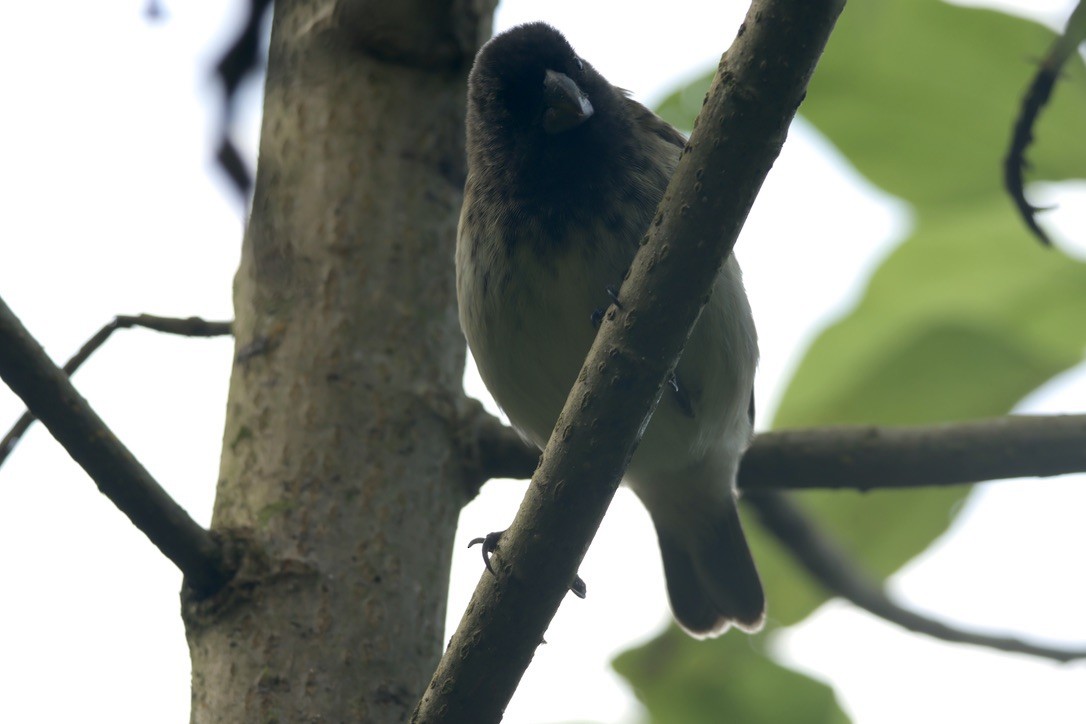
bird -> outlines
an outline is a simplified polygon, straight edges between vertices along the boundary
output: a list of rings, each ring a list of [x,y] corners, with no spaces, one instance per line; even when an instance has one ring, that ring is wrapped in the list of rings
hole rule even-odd
[[[560,31],[541,21],[516,26],[492,38],[478,51],[468,78],[466,125],[467,172],[455,252],[456,287],[461,327],[484,384],[520,435],[543,449],[594,339],[601,309],[610,304],[650,224],[685,145],[684,135],[614,85],[577,54]],[[758,358],[757,334],[735,254],[728,256],[657,408],[623,478],[648,510],[657,534],[672,613],[683,630],[697,638],[715,637],[734,627],[751,633],[761,629],[765,618],[765,595],[738,515],[736,478],[739,462],[753,435],[753,380]]]

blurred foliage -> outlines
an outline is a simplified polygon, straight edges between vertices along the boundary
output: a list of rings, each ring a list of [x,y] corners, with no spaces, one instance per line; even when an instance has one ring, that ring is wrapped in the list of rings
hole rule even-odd
[[[614,661],[615,670],[634,684],[636,693],[657,721],[687,724],[760,724],[766,722],[779,722],[791,724],[844,724],[850,720],[838,706],[831,687],[779,665],[755,647],[765,645],[765,638],[750,638],[735,634],[703,642],[694,640],[672,627],[652,643],[653,656],[645,656],[640,649],[624,653]]]
[[[1042,26],[993,11],[960,8],[932,0],[853,0],[846,6],[800,111],[871,182],[911,204],[914,224],[909,237],[876,269],[859,304],[815,339],[792,379],[774,420],[777,428],[852,423],[912,424],[1006,414],[1024,395],[1081,360],[1086,343],[1086,265],[1040,246],[1026,231],[1001,188],[1001,161],[1021,96],[1035,70],[1029,59],[1041,56],[1054,37]],[[656,721],[845,721],[836,706],[819,706],[815,682],[797,686],[794,674],[766,660],[755,644],[734,633],[710,644],[688,642],[672,629],[650,643],[620,656],[615,668],[630,681]],[[882,492],[804,492],[799,500],[875,575],[888,576],[947,529],[967,488]],[[1040,175],[1055,180],[1086,175],[1086,72],[1076,56],[1039,125],[1030,157]],[[770,628],[798,622],[827,598],[768,536],[747,526],[770,601]],[[657,111],[677,127],[690,128],[711,80],[711,73],[667,97]],[[785,714],[762,702],[767,691],[806,702],[805,714]]]

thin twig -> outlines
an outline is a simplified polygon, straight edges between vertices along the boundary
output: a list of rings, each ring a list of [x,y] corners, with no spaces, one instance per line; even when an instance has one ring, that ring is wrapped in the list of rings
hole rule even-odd
[[[50,431],[72,457],[84,468],[104,494],[184,573],[187,585],[200,593],[209,593],[219,589],[230,577],[221,546],[211,534],[200,526],[166,493],[97,415],[71,384],[67,375],[55,365],[4,302],[0,298],[0,377],[21,397],[28,408]]]
[[[1086,2],[1080,1],[1071,14],[1064,32],[1055,39],[1024,95],[1021,108],[1014,124],[1009,150],[1004,160],[1004,184],[1023,220],[1036,237],[1046,246],[1051,246],[1051,241],[1036,219],[1036,213],[1045,209],[1033,205],[1025,197],[1023,175],[1029,164],[1025,154],[1033,140],[1033,130],[1042,110],[1048,102],[1065,63],[1075,55],[1078,46],[1086,37]]]
[[[196,317],[182,318],[169,318],[143,314],[135,316],[119,315],[105,325],[83,345],[80,349],[62,368],[69,377],[98,349],[107,341],[115,330],[125,328],[140,327],[171,334],[193,337],[211,337],[231,334],[231,322],[210,322]],[[34,415],[27,410],[19,419],[12,428],[0,441],[0,465],[1,467],[35,419]]]
[[[219,141],[216,157],[219,165],[243,200],[247,202],[252,185],[252,173],[232,137],[233,124],[240,85],[250,74],[259,70],[262,64],[261,55],[264,37],[262,31],[265,17],[272,7],[272,0],[248,0],[248,12],[243,27],[239,30],[232,43],[216,64],[215,73],[222,85],[223,97],[219,134]]]
[[[914,632],[949,642],[970,644],[1012,653],[1019,653],[1064,662],[1086,658],[1086,649],[1065,649],[1032,644],[1014,637],[989,635],[965,631],[907,609],[893,602],[881,588],[861,573],[859,567],[841,548],[814,525],[811,519],[784,493],[763,491],[744,498],[758,513],[763,523],[789,550],[818,583],[828,590],[876,616]]]

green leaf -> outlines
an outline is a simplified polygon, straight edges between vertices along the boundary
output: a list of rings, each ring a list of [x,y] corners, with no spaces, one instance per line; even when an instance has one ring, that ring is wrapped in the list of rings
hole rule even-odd
[[[962,8],[931,0],[853,0],[845,8],[812,80],[800,113],[821,130],[869,180],[889,192],[919,205],[918,212],[935,211],[979,197],[1002,197],[1000,167],[1020,101],[1037,63],[1056,35],[1042,26],[993,11]],[[1069,62],[1029,156],[1042,177],[1057,180],[1086,175],[1086,77],[1080,57]],[[689,131],[714,74],[710,72],[663,99],[656,112],[675,126]]]
[[[700,643],[673,628],[647,645],[623,653],[614,662],[615,670],[634,684],[635,693],[649,711],[652,722],[694,724],[761,724],[765,722],[786,722],[790,724],[845,724],[850,720],[840,708],[830,687],[777,664],[755,647],[764,642],[735,634]]]
[[[873,182],[913,203],[916,230],[874,273],[863,298],[852,312],[823,332],[805,355],[778,409],[774,425],[791,427],[835,423],[906,424],[992,416],[1008,412],[1018,400],[1056,374],[1080,362],[1086,342],[1086,326],[1080,322],[1086,305],[1086,266],[1040,247],[1029,237],[1000,186],[999,166],[1020,97],[1033,70],[1026,59],[1047,49],[1053,33],[1034,24],[989,11],[969,10],[935,2],[851,3],[813,81],[804,112]],[[920,551],[949,525],[965,490],[919,490],[872,494],[813,493],[802,499],[872,572],[886,576]],[[1077,58],[1042,125],[1033,158],[1048,177],[1086,174],[1086,77]]]
[[[911,203],[914,217],[912,234],[877,269],[857,306],[816,338],[796,371],[774,419],[777,428],[850,423],[910,424],[1006,414],[1025,394],[1081,360],[1086,341],[1086,265],[1039,246],[1027,233],[1001,188],[1001,161],[1020,102],[1037,60],[1053,42],[1053,33],[1039,25],[991,11],[961,8],[931,0],[852,0],[846,7],[811,84],[802,112],[871,182]],[[795,721],[792,714],[752,714],[745,708],[770,675],[749,660],[761,657],[757,642],[729,633],[722,644],[685,642],[671,630],[615,663],[659,721],[699,721],[705,710],[671,697],[665,689],[675,686],[691,699],[708,698],[714,682],[729,698],[720,710],[743,712],[735,721]],[[796,498],[874,575],[889,575],[948,528],[966,488],[876,492],[806,492]],[[1069,64],[1041,123],[1030,156],[1039,177],[1058,179],[1086,176],[1086,73],[1077,54]],[[798,622],[826,599],[769,535],[747,526],[769,600],[770,627]],[[679,128],[689,129],[711,79],[711,73],[664,99],[658,112]],[[668,668],[684,671],[695,683],[675,681]],[[795,683],[776,684],[790,698]]]
[[[1079,361],[1086,342],[1086,325],[1081,324],[1086,303],[1086,265],[1033,243],[1004,199],[994,198],[982,203],[960,204],[954,212],[929,221],[923,218],[911,238],[896,250],[872,276],[866,293],[851,314],[827,328],[814,343],[794,376],[774,423],[791,427],[831,423],[918,423],[1002,414],[1042,382]]]
[[[992,11],[961,8],[928,0],[855,0],[846,7],[811,84],[802,112],[873,182],[913,204],[915,232],[876,270],[858,307],[818,336],[797,370],[775,415],[776,428],[845,423],[907,424],[1002,415],[1030,391],[1081,360],[1086,340],[1086,326],[1079,321],[1086,306],[1086,266],[1039,247],[1026,233],[1001,188],[1000,163],[1020,100],[1037,59],[1051,44],[1054,33],[1038,25]],[[947,528],[966,489],[854,493],[803,493],[802,500],[875,574],[889,575]],[[1048,179],[1086,175],[1086,74],[1078,57],[1069,65],[1030,156]],[[798,620],[825,597],[818,591],[798,590],[795,569],[773,543],[755,534],[756,551],[775,616],[784,624]],[[659,110],[675,126],[690,128],[712,74],[666,97]]]
[[[861,172],[880,187],[917,205],[919,215],[946,209],[952,213],[959,203],[981,197],[1002,198],[1000,167],[1021,98],[1035,70],[1036,62],[1054,41],[1054,33],[1039,25],[990,10],[968,9],[931,1],[867,2],[849,3],[811,83],[802,114],[829,136]],[[1086,119],[1086,91],[1081,59],[1068,66],[1068,75],[1057,88],[1052,107],[1041,122],[1037,144],[1030,152],[1035,166],[1046,178],[1061,179],[1086,174],[1086,143],[1082,143]]]

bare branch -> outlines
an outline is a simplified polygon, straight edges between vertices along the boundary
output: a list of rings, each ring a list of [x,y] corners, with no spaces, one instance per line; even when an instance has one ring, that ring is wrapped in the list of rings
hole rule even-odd
[[[956,485],[1019,477],[1044,477],[1086,471],[1086,415],[1012,416],[976,421],[905,427],[849,426],[778,431],[759,434],[743,458],[737,484],[744,493],[794,489],[849,489],[866,490]],[[538,462],[538,451],[524,443],[515,432],[484,412],[470,422],[477,449],[471,457],[476,461],[470,496],[489,478],[528,478]]]
[[[4,302],[0,299],[0,377],[21,397],[28,408],[50,431],[66,450],[87,472],[106,496],[169,558],[182,570],[190,587],[201,593],[213,592],[229,579],[221,547],[214,537],[195,522],[159,485],[108,428],[71,384],[66,374],[53,363]]]
[[[997,479],[1032,476],[1049,476],[1086,471],[1086,415],[1059,416],[1010,416],[986,420],[910,427],[834,427],[759,434],[741,462],[738,487],[749,493],[772,489],[871,489],[956,485]]]
[[[620,292],[622,308],[611,306],[566,403],[517,516],[499,544],[495,575],[485,573],[449,646],[411,720],[417,722],[498,722],[559,604],[575,578],[576,570],[613,496],[626,465],[717,274],[730,252],[755,196],[784,141],[788,127],[843,3],[835,0],[755,0],[735,41],[722,60],[705,106],[646,239]],[[728,193],[704,193],[705,189],[728,189]]]
[[[1061,416],[1013,416],[972,422],[912,427],[844,427],[761,433],[743,459],[739,481],[745,499],[760,515],[761,521],[824,588],[877,616],[915,632],[945,640],[1063,661],[1086,658],[1086,651],[1034,645],[1012,637],[1000,637],[968,632],[913,612],[893,602],[882,589],[862,574],[859,567],[787,496],[776,491],[786,489],[879,489],[966,484],[1001,478],[1047,476],[1086,471],[1086,415]],[[495,460],[492,477],[526,477],[535,466],[538,454],[495,418],[477,422],[484,435],[480,447],[493,446],[493,453],[478,453],[481,460]]]
[[[764,525],[772,531],[816,581],[828,590],[876,616],[914,632],[951,642],[970,644],[1012,653],[1019,653],[1064,662],[1086,658],[1086,648],[1066,649],[1031,644],[1014,637],[996,636],[965,631],[907,609],[893,602],[881,588],[861,573],[858,565],[833,541],[823,534],[786,494],[764,491],[745,497],[746,501],[758,512]]]
[[[120,315],[105,325],[83,345],[77,353],[61,369],[70,377],[98,349],[107,341],[115,330],[124,328],[141,327],[171,334],[194,337],[209,337],[229,335],[231,331],[231,322],[210,322],[196,317],[184,318],[171,318],[148,315],[128,316]],[[0,467],[4,463],[35,419],[34,415],[28,411],[24,413],[0,442]]]
[[[466,501],[473,499],[488,480],[498,478],[527,479],[531,477],[538,463],[540,454],[536,447],[527,443],[510,427],[503,424],[499,419],[488,413],[478,401],[466,398],[468,409],[457,416],[464,453],[462,457],[466,471],[465,479],[467,496]]]

